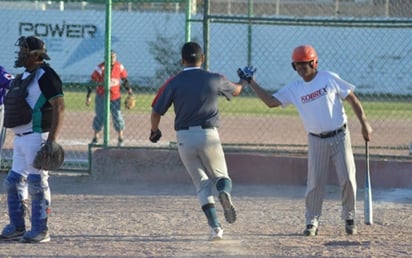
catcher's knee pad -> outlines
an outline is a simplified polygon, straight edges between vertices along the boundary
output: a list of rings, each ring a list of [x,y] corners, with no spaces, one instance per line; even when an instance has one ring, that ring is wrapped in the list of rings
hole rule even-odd
[[[49,177],[36,174],[30,174],[27,178],[28,186],[28,190],[32,198],[32,200],[35,200],[48,199],[49,191],[50,191],[49,186],[47,179]]]
[[[4,181],[4,185],[7,192],[7,200],[9,216],[11,224],[17,227],[23,227],[25,224],[24,217],[26,213],[27,207],[27,199],[28,195],[27,188],[27,182],[25,177],[13,171],[11,169]]]
[[[10,170],[7,176],[4,180],[4,186],[7,192],[12,191],[17,191],[17,189],[22,187],[26,185],[26,178],[23,176],[12,170]]]

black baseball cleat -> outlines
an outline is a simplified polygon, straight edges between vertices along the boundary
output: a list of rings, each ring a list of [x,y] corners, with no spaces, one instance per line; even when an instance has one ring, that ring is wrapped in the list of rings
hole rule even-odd
[[[237,216],[235,208],[232,203],[230,193],[224,191],[220,191],[219,195],[219,199],[223,208],[225,218],[228,223],[234,223],[236,220]]]
[[[91,142],[90,144],[95,145],[96,145],[98,141],[97,137],[94,137]]]
[[[303,233],[305,237],[306,236],[314,236],[318,235],[318,230],[317,226],[316,226],[312,224],[308,224],[307,226],[306,224],[306,228]]]
[[[346,233],[350,235],[354,235],[357,234],[357,228],[355,224],[354,220],[346,220],[345,223],[345,229]]]
[[[49,232],[46,230],[42,232],[27,231],[24,235],[20,240],[19,242],[22,243],[43,243],[50,242],[51,239],[50,236]]]
[[[118,140],[118,147],[120,147],[124,146],[124,139],[119,137]]]
[[[16,228],[13,224],[8,224],[2,231],[0,237],[0,241],[17,241],[21,239],[26,232],[26,231],[25,227]]]

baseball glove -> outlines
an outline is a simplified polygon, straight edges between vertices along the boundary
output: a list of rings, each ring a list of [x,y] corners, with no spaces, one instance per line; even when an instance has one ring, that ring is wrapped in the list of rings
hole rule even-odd
[[[129,94],[126,98],[124,104],[126,109],[133,109],[135,107],[136,103],[136,98],[133,94]]]
[[[64,161],[64,150],[61,145],[55,142],[46,142],[37,153],[33,162],[33,167],[37,169],[48,170],[56,170],[61,167]]]

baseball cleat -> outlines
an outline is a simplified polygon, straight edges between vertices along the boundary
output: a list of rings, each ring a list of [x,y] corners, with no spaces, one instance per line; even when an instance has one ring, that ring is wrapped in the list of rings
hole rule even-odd
[[[41,243],[50,242],[51,239],[49,234],[47,230],[46,231],[40,232],[29,231],[24,234],[20,241],[22,243]]]
[[[310,224],[306,226],[306,228],[303,233],[305,237],[306,236],[314,236],[318,235],[318,228],[314,225]]]
[[[237,216],[235,208],[232,203],[230,193],[223,191],[222,190],[219,194],[219,199],[223,208],[226,221],[231,224],[232,222],[233,224],[236,220]]]
[[[346,233],[350,235],[354,235],[357,234],[357,228],[355,224],[354,220],[346,220],[345,223],[345,229]]]
[[[91,142],[90,144],[94,145],[98,143],[98,141],[97,137],[94,137]]]
[[[13,224],[9,224],[5,226],[5,227],[2,231],[1,235],[0,236],[0,240],[5,241],[11,241],[20,240],[26,232],[25,227],[20,228],[16,228]]]
[[[223,229],[221,227],[211,228],[211,233],[209,239],[211,241],[215,241],[222,240],[223,238]]]

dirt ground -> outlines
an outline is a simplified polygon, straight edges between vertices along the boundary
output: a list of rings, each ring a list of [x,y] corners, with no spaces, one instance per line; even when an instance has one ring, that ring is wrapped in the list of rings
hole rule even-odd
[[[224,240],[216,242],[208,242],[209,229],[204,216],[199,207],[192,185],[187,183],[155,184],[142,182],[112,183],[107,180],[98,180],[88,177],[52,175],[50,179],[52,191],[52,213],[49,220],[52,242],[41,244],[24,244],[16,242],[0,242],[0,257],[412,257],[412,189],[374,189],[374,224],[370,226],[363,224],[363,193],[361,188],[358,192],[358,234],[354,236],[347,236],[340,218],[339,189],[333,186],[328,187],[318,237],[302,237],[304,226],[304,186],[286,186],[240,185],[234,182],[233,199],[238,211],[238,220],[233,224],[228,224],[224,221],[221,206],[217,205],[218,211],[224,230]],[[6,198],[2,187],[0,202],[0,225],[4,225],[8,222]],[[0,178],[1,182],[6,175],[2,172]]]

